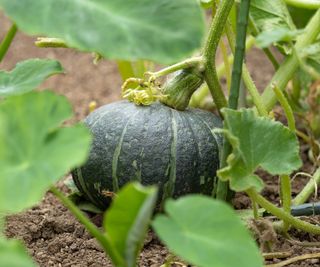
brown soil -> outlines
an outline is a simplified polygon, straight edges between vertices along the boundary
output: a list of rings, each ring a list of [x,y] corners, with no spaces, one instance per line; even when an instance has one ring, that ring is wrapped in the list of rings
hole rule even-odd
[[[61,204],[48,192],[40,204],[22,213],[7,217],[6,236],[21,239],[26,245],[30,254],[39,265],[44,267],[51,266],[82,266],[111,266],[110,262],[98,244]],[[70,50],[62,49],[40,49],[33,46],[34,39],[19,33],[0,67],[9,70],[19,61],[25,59],[33,57],[58,59],[64,67],[67,75],[60,75],[49,78],[42,88],[51,88],[55,91],[66,96],[71,102],[74,108],[76,120],[80,120],[87,114],[90,101],[96,101],[98,106],[120,99],[120,90],[121,80],[117,73],[117,66],[111,61],[101,61],[97,66],[92,64],[93,60],[91,55]],[[288,257],[320,251],[320,243],[309,244],[290,241],[276,234],[270,226],[270,222],[266,220],[251,222],[250,227],[263,252],[277,252],[281,251],[288,252]],[[139,266],[161,266],[169,254],[167,250],[152,233],[149,233],[142,253],[141,253]],[[259,88],[263,88],[272,76],[272,68],[263,57],[259,51],[254,49],[246,59]],[[278,179],[264,174],[266,185],[263,194],[272,201],[278,202],[279,198],[278,191]],[[300,242],[320,242],[320,237],[307,234],[297,231],[291,231],[291,236]],[[251,205],[249,199],[244,194],[237,194],[234,201],[235,207],[239,209],[247,208]],[[312,259],[289,265],[290,267],[320,266],[319,259]],[[296,178],[293,184],[293,191],[296,195],[307,180],[303,178]],[[312,168],[306,157],[306,152],[303,147],[302,152],[305,163],[304,169],[309,172]],[[0,19],[4,24],[0,32],[1,37],[9,26],[9,22],[0,15]],[[306,218],[314,223],[319,224],[320,218],[318,216]],[[276,258],[265,263],[274,263],[280,261]],[[100,218],[94,216],[93,220],[99,224]],[[57,186],[65,190],[61,181]]]

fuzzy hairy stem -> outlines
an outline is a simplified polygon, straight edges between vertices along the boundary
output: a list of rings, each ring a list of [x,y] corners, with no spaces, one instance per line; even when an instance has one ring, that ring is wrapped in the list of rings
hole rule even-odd
[[[224,26],[227,20],[230,11],[233,5],[234,0],[223,0],[220,4],[214,17],[212,21],[203,54],[205,61],[205,70],[204,74],[205,80],[209,88],[210,92],[217,107],[220,111],[222,108],[227,106],[227,101],[222,90],[218,77],[215,65],[216,54],[220,38],[223,32]]]

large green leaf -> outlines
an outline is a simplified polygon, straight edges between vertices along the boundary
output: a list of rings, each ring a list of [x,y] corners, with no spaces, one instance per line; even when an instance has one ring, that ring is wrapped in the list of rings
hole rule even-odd
[[[16,95],[30,91],[37,88],[46,78],[54,74],[61,73],[63,72],[63,69],[59,62],[55,60],[41,59],[30,59],[25,61],[18,63],[12,71],[8,72],[4,71],[0,71],[0,96],[5,96]]]
[[[82,163],[86,158],[90,144],[90,136],[88,131],[84,126],[80,125],[72,127],[59,127],[63,121],[69,118],[72,114],[70,105],[65,98],[48,91],[40,92],[32,92],[19,96],[9,97],[0,104],[0,212],[4,211],[9,212],[17,212],[21,210],[37,203],[41,198],[50,185],[56,181],[72,168]]]
[[[259,177],[254,173],[259,166],[273,175],[279,174],[291,174],[292,171],[298,169],[301,165],[301,161],[299,155],[299,145],[296,134],[280,123],[267,118],[259,117],[255,114],[253,110],[243,109],[239,111],[228,109],[223,109],[224,125],[229,134],[229,140],[233,149],[232,153],[227,159],[228,166],[218,171],[218,176],[224,180],[230,180],[230,185],[233,190],[238,191],[243,191],[253,186],[258,190],[262,190],[263,184]]]
[[[23,246],[20,241],[16,240],[7,240],[2,237],[0,237],[0,266],[7,267],[34,267],[36,266],[32,260],[28,255],[24,247]]]
[[[125,262],[127,267],[135,267],[138,254],[142,246],[143,242],[157,198],[157,189],[154,187],[144,187],[137,183],[130,183],[121,190],[114,200],[109,210],[106,214],[104,221],[104,227],[116,251],[121,255]]]
[[[62,38],[70,46],[86,51],[95,51],[108,58],[130,60],[147,59],[163,63],[171,63],[189,55],[196,49],[200,47],[204,31],[204,20],[199,3],[195,0],[159,0],[155,1],[145,0],[70,0],[0,0],[0,4],[7,15],[17,23],[20,29],[30,34],[43,34],[48,36]]]
[[[196,266],[203,267],[229,267],[233,266],[240,267],[263,267],[262,258],[254,241],[240,219],[228,205],[220,201],[214,200],[208,197],[194,195],[181,198],[175,201],[169,199],[165,205],[165,210],[167,215],[158,215],[155,219],[152,224],[157,234],[170,250],[182,258]]]

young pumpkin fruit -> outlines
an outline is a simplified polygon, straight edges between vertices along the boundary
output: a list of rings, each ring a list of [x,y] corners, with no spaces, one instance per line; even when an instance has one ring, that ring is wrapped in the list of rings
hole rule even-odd
[[[190,193],[201,193],[210,195],[213,189],[216,172],[219,166],[219,147],[222,141],[221,136],[211,130],[221,126],[221,120],[209,112],[196,109],[188,109],[184,111],[178,111],[158,102],[152,104],[148,106],[139,106],[127,101],[121,101],[103,106],[93,112],[85,119],[85,123],[91,131],[94,138],[88,160],[84,166],[73,171],[73,178],[78,188],[86,198],[101,209],[106,209],[110,203],[112,196],[126,183],[133,180],[138,181],[145,185],[159,185],[159,203],[168,197],[177,197]]]

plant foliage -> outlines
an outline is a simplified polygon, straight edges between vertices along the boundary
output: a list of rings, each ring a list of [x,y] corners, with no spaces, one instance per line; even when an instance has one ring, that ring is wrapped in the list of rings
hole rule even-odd
[[[104,226],[106,233],[112,241],[112,247],[122,257],[126,267],[135,267],[137,257],[142,247],[144,238],[147,231],[157,198],[157,189],[154,187],[144,187],[137,183],[130,183],[122,189],[116,197],[107,213],[105,215],[104,222]]]
[[[280,174],[289,174],[301,166],[301,161],[299,155],[299,145],[296,134],[280,123],[267,118],[259,117],[255,114],[253,110],[249,110],[243,109],[238,111],[229,109],[223,109],[224,121],[224,127],[228,132],[227,136],[232,146],[233,150],[227,160],[228,165],[224,168],[218,171],[218,176],[224,180],[230,180],[230,185],[233,190],[238,191],[243,191],[253,187],[260,191],[263,187],[263,183],[259,177],[254,173],[259,166],[273,175]]]
[[[226,204],[217,200],[213,200],[208,197],[196,195],[181,198],[177,200],[168,200],[165,205],[165,209],[166,215],[157,215],[152,225],[158,235],[169,248],[173,252],[184,259],[193,264],[200,267],[228,267],[232,266],[243,267],[263,267],[262,259],[258,249],[255,243],[252,239],[248,231],[232,209]]]
[[[159,0],[155,1],[145,0],[92,0],[88,1],[68,0],[0,0],[0,5],[9,17],[13,19],[22,31],[35,35],[44,35],[61,38],[70,46],[85,51],[97,52],[107,58],[128,60],[147,59],[162,63],[171,63],[191,54],[196,49],[200,48],[204,32],[204,20],[199,3],[194,0]]]
[[[63,69],[61,65],[58,61],[54,60],[42,59],[30,59],[18,63],[12,71],[8,72],[4,71],[0,71],[0,96],[6,96],[22,94],[37,88],[46,78],[50,76],[55,74],[62,73]]]
[[[0,237],[0,260],[1,266],[12,267],[35,267],[35,265],[25,250],[24,247],[20,241],[16,240],[7,240],[2,237]]]
[[[72,115],[71,109],[70,105],[65,98],[48,91],[38,93],[34,92],[8,98],[0,104],[0,211],[13,212],[18,212],[39,202],[45,191],[48,188],[71,169],[84,162],[88,153],[90,141],[90,136],[87,129],[81,125],[70,127],[60,127],[62,123]]]

